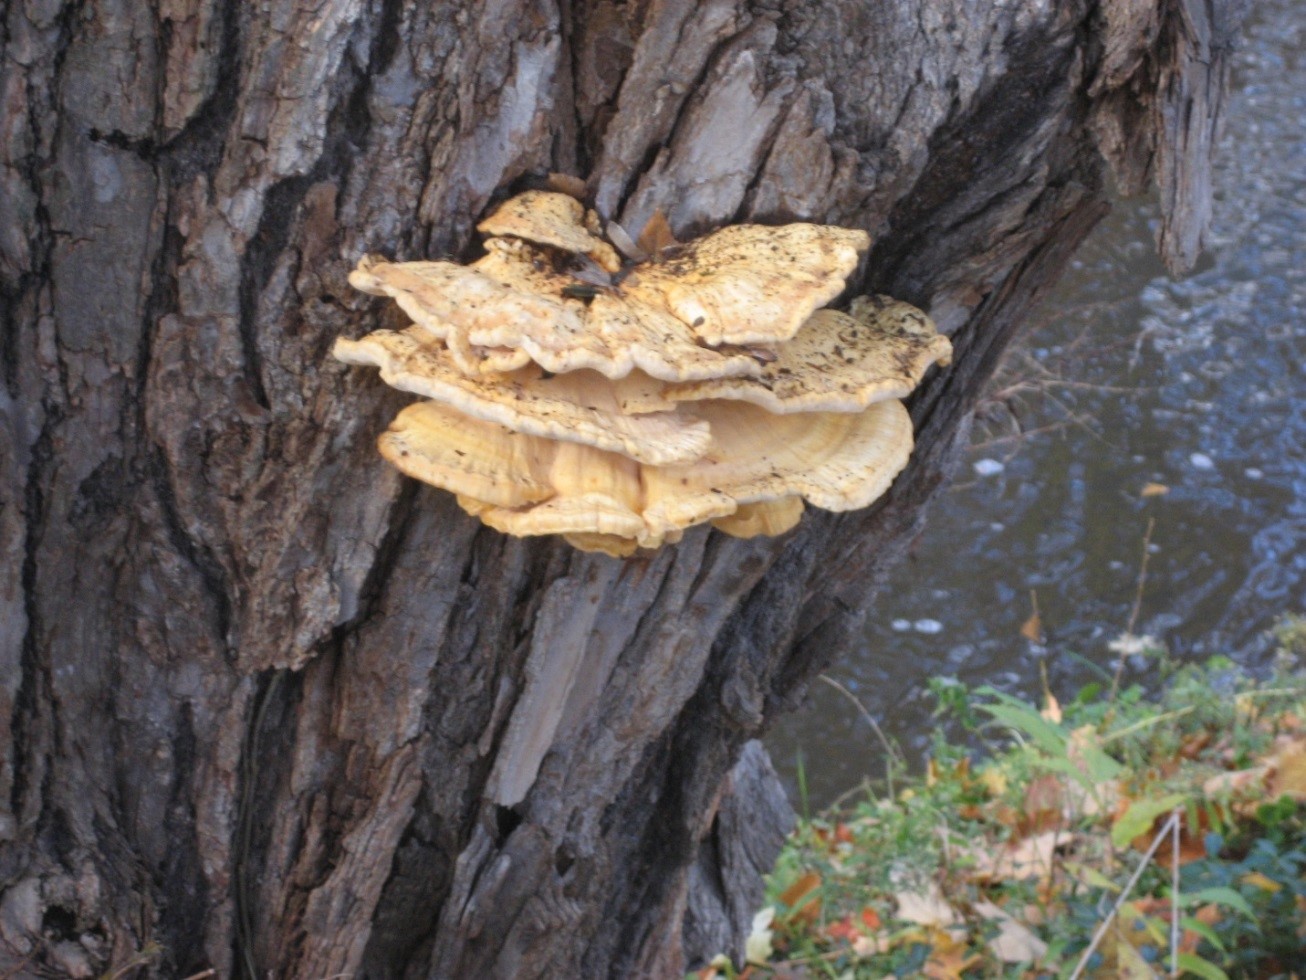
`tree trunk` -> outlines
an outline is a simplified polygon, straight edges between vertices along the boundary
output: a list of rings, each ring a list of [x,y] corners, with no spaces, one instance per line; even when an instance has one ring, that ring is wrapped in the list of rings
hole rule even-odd
[[[1105,209],[1107,167],[1131,190],[1154,176],[1162,194],[1161,249],[1177,268],[1194,259],[1208,208],[1207,156],[1220,109],[1236,0],[703,0],[427,0],[264,0],[0,0],[3,97],[0,172],[0,722],[10,734],[0,763],[0,976],[90,976],[140,962],[143,975],[442,977],[672,977],[714,951],[738,952],[786,818],[758,739],[777,712],[796,706],[814,674],[856,641],[873,591],[913,538],[967,431],[971,408],[1019,323]],[[372,329],[381,305],[350,290],[344,277],[360,254],[466,257],[486,205],[547,170],[584,175],[597,208],[632,230],[661,208],[681,238],[731,221],[809,220],[869,229],[876,245],[854,285],[923,305],[955,342],[954,366],[932,375],[912,403],[919,447],[909,468],[878,507],[843,515],[813,512],[786,538],[742,542],[699,528],[677,546],[625,562],[493,533],[462,514],[449,495],[401,478],[378,459],[373,440],[406,399],[327,356],[333,338]]]

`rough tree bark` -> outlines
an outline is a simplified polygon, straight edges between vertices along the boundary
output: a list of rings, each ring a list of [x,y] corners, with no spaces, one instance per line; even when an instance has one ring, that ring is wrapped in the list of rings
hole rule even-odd
[[[0,975],[89,976],[140,960],[142,974],[303,977],[672,977],[699,956],[738,947],[785,818],[756,737],[856,635],[876,585],[911,540],[967,429],[971,406],[1023,316],[1105,210],[1107,169],[1133,190],[1154,175],[1161,191],[1163,252],[1178,267],[1193,260],[1207,213],[1207,156],[1220,110],[1235,0],[484,0],[264,0],[0,0],[0,356],[0,730]],[[877,242],[856,284],[926,306],[957,345],[954,367],[932,376],[912,404],[920,448],[886,500],[866,513],[812,514],[784,540],[741,542],[699,529],[678,546],[625,562],[496,535],[461,514],[447,495],[399,478],[377,458],[372,441],[405,399],[327,357],[332,338],[371,329],[381,305],[350,291],[345,272],[365,250],[407,258],[469,254],[474,223],[492,201],[546,170],[584,175],[598,209],[633,229],[660,207],[683,237],[729,221],[807,219],[869,229]]]

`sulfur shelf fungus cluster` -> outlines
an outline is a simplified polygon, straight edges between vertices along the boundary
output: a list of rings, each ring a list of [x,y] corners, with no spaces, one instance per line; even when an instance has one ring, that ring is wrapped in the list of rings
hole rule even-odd
[[[413,324],[401,331],[382,330],[334,345],[340,361],[378,367],[385,383],[427,398],[402,410],[379,442],[381,454],[404,473],[454,493],[463,509],[503,533],[520,536],[559,534],[577,548],[620,556],[678,541],[685,529],[707,521],[733,536],[778,535],[798,523],[806,502],[837,512],[865,507],[884,493],[911,453],[913,428],[900,400],[916,386],[930,364],[948,359],[951,346],[921,311],[886,297],[860,297],[846,313],[822,308],[839,295],[870,240],[862,231],[808,224],[731,226],[632,263],[600,236],[598,217],[566,194],[533,190],[508,201],[480,225],[486,255],[468,266],[442,261],[395,263],[366,258],[349,277],[355,288],[394,299]]]

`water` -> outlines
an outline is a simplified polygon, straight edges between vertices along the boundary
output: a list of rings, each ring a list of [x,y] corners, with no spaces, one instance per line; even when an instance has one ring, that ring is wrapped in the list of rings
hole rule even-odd
[[[922,543],[878,600],[865,647],[830,672],[913,758],[920,759],[932,727],[926,681],[938,675],[1034,695],[1043,662],[1053,690],[1067,697],[1115,660],[1107,645],[1134,620],[1134,633],[1157,636],[1181,660],[1225,653],[1256,670],[1273,652],[1266,631],[1282,613],[1306,611],[1306,392],[1306,65],[1302,58],[1304,24],[1294,0],[1264,0],[1258,5],[1236,62],[1233,95],[1216,168],[1216,209],[1210,248],[1195,272],[1179,282],[1168,279],[1154,254],[1155,208],[1149,201],[1123,202],[1085,245],[1022,348],[1012,354],[976,425],[975,443],[954,487],[933,505]],[[815,684],[810,709],[785,719],[768,740],[773,756],[793,788],[800,749],[811,804],[818,807],[884,769],[878,742],[850,699],[827,684]],[[1042,644],[1021,635],[1036,602],[1044,635]],[[1126,663],[1126,679],[1146,678],[1147,662],[1136,657]],[[1139,601],[1140,568],[1146,545],[1148,563]]]

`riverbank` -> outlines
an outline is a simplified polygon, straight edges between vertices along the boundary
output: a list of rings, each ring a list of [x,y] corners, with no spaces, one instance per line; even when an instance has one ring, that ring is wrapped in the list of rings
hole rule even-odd
[[[750,942],[750,964],[741,974],[721,962],[698,977],[879,978],[1067,977],[1082,960],[1086,977],[1154,977],[1177,955],[1182,976],[1260,978],[1301,976],[1306,965],[1306,619],[1288,618],[1276,629],[1274,670],[1258,680],[1225,658],[1180,665],[1151,637],[1125,636],[1115,645],[1118,663],[1141,655],[1164,681],[1158,693],[1121,683],[1121,670],[1103,672],[1068,699],[1047,689],[1036,706],[987,687],[971,690],[948,678],[930,684],[938,719],[926,769],[912,775],[895,752],[883,777],[824,813],[804,816],[780,858]],[[882,754],[881,744],[867,744],[866,753]]]

